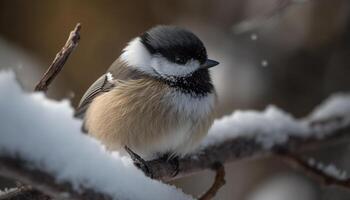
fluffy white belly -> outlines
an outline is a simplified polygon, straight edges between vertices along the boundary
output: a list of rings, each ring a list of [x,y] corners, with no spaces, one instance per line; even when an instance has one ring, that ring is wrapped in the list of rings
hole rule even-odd
[[[166,134],[161,138],[159,138],[159,142],[156,148],[156,152],[164,153],[165,152],[169,152],[175,155],[184,155],[192,151],[197,147],[201,140],[206,134],[210,125],[211,125],[213,116],[213,112],[216,101],[216,97],[215,94],[210,94],[206,96],[202,97],[193,97],[189,94],[185,94],[181,92],[176,91],[172,91],[165,96],[164,101],[172,107],[171,112],[175,115],[174,120],[177,120],[174,127]]]

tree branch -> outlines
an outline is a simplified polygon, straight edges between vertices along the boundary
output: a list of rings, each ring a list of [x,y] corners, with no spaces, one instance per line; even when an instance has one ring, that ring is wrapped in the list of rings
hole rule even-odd
[[[214,182],[207,192],[206,192],[197,200],[211,200],[216,194],[221,187],[226,183],[225,178],[225,171],[224,166],[220,163],[215,163],[212,167],[212,171],[213,169],[216,173],[216,175],[214,181]]]
[[[212,168],[213,164],[218,163],[223,163],[236,162],[245,159],[251,159],[272,154],[275,152],[282,152],[299,153],[311,149],[324,147],[340,140],[349,139],[350,123],[343,123],[345,119],[337,118],[338,123],[333,119],[323,120],[322,123],[316,122],[309,122],[310,126],[317,126],[314,134],[310,134],[308,138],[296,137],[290,137],[285,143],[276,145],[269,149],[264,148],[252,137],[238,137],[210,146],[195,154],[179,159],[179,173],[174,177],[172,177],[174,166],[163,160],[153,160],[148,162],[149,169],[152,173],[154,179],[169,180],[178,178],[208,169]],[[90,187],[79,193],[75,192],[69,183],[56,183],[53,175],[47,173],[39,170],[31,170],[26,168],[30,163],[23,162],[22,160],[15,158],[7,158],[0,155],[0,175],[9,178],[18,180],[26,184],[32,185],[35,188],[53,197],[62,197],[61,194],[69,194],[70,198],[77,199],[110,199],[112,198],[96,191],[92,191]],[[330,126],[334,127],[322,138],[317,137],[316,131]],[[334,128],[336,122],[338,128]]]
[[[169,180],[175,179],[195,173],[210,168],[215,162],[226,163],[237,161],[244,159],[251,159],[260,156],[265,156],[271,154],[271,152],[300,152],[312,149],[319,149],[319,148],[349,137],[350,129],[350,123],[343,123],[343,119],[337,118],[333,119],[324,120],[320,123],[315,121],[309,122],[310,126],[315,126],[315,133],[310,134],[310,137],[305,138],[303,137],[291,136],[286,143],[275,145],[270,149],[266,149],[253,138],[249,138],[243,136],[230,139],[212,146],[207,147],[200,152],[196,154],[188,156],[179,160],[179,173],[174,177],[170,176],[173,172],[174,168],[171,164],[161,159],[148,161],[149,170],[152,174],[154,179]],[[338,128],[334,129],[323,138],[319,138],[316,131],[325,127],[333,126],[338,123]]]
[[[342,179],[337,178],[330,175],[324,172],[323,170],[311,165],[306,161],[298,156],[293,154],[280,154],[281,157],[282,155],[282,160],[284,160],[289,164],[300,170],[305,174],[309,176],[315,180],[319,183],[324,185],[325,186],[333,186],[346,189],[349,190],[350,188],[350,178]]]
[[[67,40],[67,41],[61,50],[57,53],[55,58],[50,66],[44,74],[40,81],[36,85],[34,90],[37,91],[42,91],[46,92],[48,88],[51,83],[60,72],[62,69],[68,58],[73,51],[76,47],[77,46],[80,39],[80,33],[81,25],[82,24],[78,23],[75,28],[70,34]]]

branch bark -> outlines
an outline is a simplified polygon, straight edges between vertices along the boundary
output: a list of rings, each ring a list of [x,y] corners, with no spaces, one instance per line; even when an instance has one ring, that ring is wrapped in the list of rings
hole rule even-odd
[[[81,25],[82,24],[78,23],[75,28],[70,34],[67,40],[67,41],[61,50],[57,53],[55,58],[50,66],[44,74],[40,81],[36,85],[34,90],[37,91],[41,91],[46,92],[48,88],[48,87],[58,74],[59,74],[67,60],[70,55],[77,46],[80,39],[80,33]]]
[[[226,183],[225,178],[225,171],[224,166],[220,163],[215,163],[212,167],[212,171],[213,169],[216,173],[216,175],[214,181],[214,182],[207,192],[206,192],[197,200],[211,200],[216,194],[221,187]]]
[[[273,154],[276,152],[283,152],[298,153],[311,149],[325,147],[335,142],[344,141],[344,139],[349,139],[350,127],[350,123],[342,123],[345,119],[339,120],[337,117],[338,128],[334,128],[335,122],[334,118],[325,120],[321,123],[317,122],[310,122],[310,126],[317,126],[314,131],[319,130],[323,127],[334,127],[322,138],[318,138],[316,132],[307,138],[295,137],[290,137],[286,143],[273,146],[272,149],[265,149],[253,138],[238,137],[210,146],[195,154],[179,159],[179,173],[174,177],[172,177],[174,166],[163,160],[154,160],[147,162],[148,166],[152,173],[154,178],[162,180],[169,180],[178,178],[208,169],[212,168],[213,164],[218,163],[225,163],[241,161],[243,159],[252,159]],[[72,189],[71,185],[67,183],[56,183],[54,177],[50,174],[40,170],[33,170],[25,167],[29,164],[17,158],[7,158],[0,155],[0,175],[8,178],[15,179],[32,186],[38,190],[53,197],[62,198],[62,194],[69,194],[70,199],[99,199],[108,200],[112,198],[96,191],[93,191],[92,188],[86,188],[82,193],[78,193]]]
[[[323,170],[319,169],[315,166],[310,165],[307,161],[294,154],[282,154],[282,159],[293,166],[297,169],[301,170],[303,173],[309,176],[315,180],[319,183],[325,186],[332,186],[342,188],[349,190],[350,188],[350,178],[343,179],[339,179],[330,175],[326,174]]]

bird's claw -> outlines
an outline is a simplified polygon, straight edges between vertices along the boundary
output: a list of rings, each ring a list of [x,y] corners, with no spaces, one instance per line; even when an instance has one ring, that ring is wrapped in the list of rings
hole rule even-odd
[[[179,172],[179,161],[178,157],[171,156],[167,154],[166,154],[162,157],[161,158],[161,159],[168,163],[173,167],[173,171],[171,175],[173,177],[175,177]]]
[[[142,170],[145,174],[147,176],[151,178],[153,178],[153,175],[147,162],[137,154],[130,149],[129,147],[125,146],[124,148],[126,151],[130,156],[133,161],[135,166]]]

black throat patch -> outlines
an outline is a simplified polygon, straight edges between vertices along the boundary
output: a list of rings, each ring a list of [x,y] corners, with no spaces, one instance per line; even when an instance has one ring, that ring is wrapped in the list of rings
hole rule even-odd
[[[208,94],[213,92],[214,91],[214,87],[211,81],[210,75],[208,70],[206,69],[202,69],[194,72],[190,75],[185,77],[178,77],[172,76],[159,78],[160,81],[164,82],[168,85],[173,88],[175,88],[182,92],[186,94],[189,94],[194,97],[198,97],[198,98],[207,96]]]

